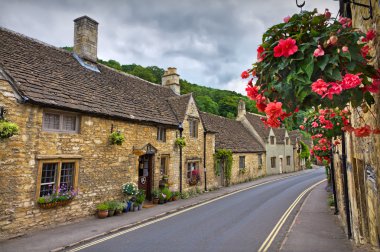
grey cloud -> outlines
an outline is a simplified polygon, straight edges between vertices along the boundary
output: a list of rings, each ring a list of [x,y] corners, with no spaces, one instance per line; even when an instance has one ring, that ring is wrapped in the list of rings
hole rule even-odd
[[[260,44],[262,33],[269,27],[282,21],[284,17],[299,11],[294,0],[186,0],[120,0],[108,1],[94,0],[90,1],[80,0],[0,0],[0,25],[56,46],[72,45],[73,37],[73,19],[83,15],[88,15],[99,22],[99,39],[98,56],[103,59],[114,59],[124,64],[156,65],[163,68],[170,66],[176,66],[182,78],[194,83],[221,88],[228,88],[236,90],[244,90],[233,84],[239,78],[240,72],[250,66],[256,60],[256,48]],[[306,0],[306,9],[318,8],[321,13],[326,7],[336,14],[338,7],[338,3],[333,1]]]

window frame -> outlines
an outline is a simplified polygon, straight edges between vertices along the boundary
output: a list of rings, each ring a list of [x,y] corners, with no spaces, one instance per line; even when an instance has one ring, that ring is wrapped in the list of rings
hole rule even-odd
[[[276,168],[276,157],[271,157],[271,168]]]
[[[191,163],[198,164],[195,167],[196,171],[197,169],[200,175],[200,161],[187,161],[186,173],[186,177],[188,181],[191,179],[192,173],[191,175],[192,171],[191,169],[189,172],[189,164],[193,164]]]
[[[286,162],[287,166],[290,166],[291,164],[291,156],[286,156]]]
[[[270,136],[270,144],[274,145],[275,143],[275,136]]]
[[[80,118],[78,114],[74,113],[66,112],[51,110],[45,110],[44,112],[43,110],[42,125],[42,131],[46,132],[65,133],[69,133],[76,134],[80,132]],[[47,115],[47,114],[58,115],[59,117],[59,129],[55,129],[47,128],[45,125],[45,119]],[[75,130],[65,130],[63,129],[64,121],[64,117],[66,116],[75,117]]]
[[[63,163],[74,163],[74,168],[72,178],[73,176],[73,186],[72,186],[74,190],[78,190],[79,165],[79,160],[77,159],[42,159],[38,161],[38,167],[36,189],[36,199],[40,198],[41,187],[43,183],[41,183],[42,177],[43,165],[46,164],[57,164],[57,167],[55,173],[55,183],[54,181],[55,188],[59,188],[61,181],[62,162]]]
[[[262,153],[259,153],[258,156],[258,164],[259,166],[263,164],[262,155]]]
[[[160,160],[160,169],[159,167],[160,176],[167,175],[168,175],[168,171],[169,161],[170,156],[168,155],[161,155]],[[165,164],[164,171],[162,171],[162,163],[163,165],[162,160],[165,159],[164,166]]]
[[[199,120],[194,118],[188,120],[189,124],[189,136],[192,138],[198,138],[198,126]]]
[[[158,126],[157,129],[157,141],[166,142],[166,128],[161,126]]]
[[[245,156],[239,156],[239,170],[244,170],[246,168],[245,165]],[[243,159],[243,163],[242,161]]]

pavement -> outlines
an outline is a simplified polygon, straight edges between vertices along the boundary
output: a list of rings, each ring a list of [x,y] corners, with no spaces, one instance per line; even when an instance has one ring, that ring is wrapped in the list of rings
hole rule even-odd
[[[348,239],[341,222],[338,216],[333,214],[333,210],[327,203],[328,193],[326,190],[327,186],[327,182],[324,182],[311,191],[305,200],[293,222],[284,240],[280,249],[281,252],[301,252],[308,251],[315,252],[354,251],[358,252],[373,251],[368,247],[363,247],[355,246],[352,241]]]
[[[260,184],[306,173],[313,171],[311,169],[294,173],[269,176],[245,183],[235,185],[204,193],[195,197],[184,200],[179,200],[162,205],[144,209],[138,212],[129,212],[122,215],[104,219],[98,219],[94,216],[89,217],[47,229],[33,232],[10,240],[0,241],[0,251],[4,252],[23,251],[61,251],[80,244],[123,230],[130,228],[135,226],[164,216],[208,201],[241,190]],[[282,251],[354,251],[354,247],[346,237],[338,219],[327,206],[327,194],[322,184],[312,191],[306,199],[289,232],[282,246]],[[312,243],[315,250],[310,250]]]

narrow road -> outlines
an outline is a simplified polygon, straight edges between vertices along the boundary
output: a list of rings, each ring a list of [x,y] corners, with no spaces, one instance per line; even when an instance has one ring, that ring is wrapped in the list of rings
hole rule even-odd
[[[231,195],[162,220],[144,226],[123,234],[87,247],[83,246],[77,251],[166,251],[257,251],[288,208],[304,190],[325,178],[324,169],[316,169],[309,173],[284,179],[263,185]],[[278,251],[281,242],[304,198],[304,197],[291,214],[267,251]]]

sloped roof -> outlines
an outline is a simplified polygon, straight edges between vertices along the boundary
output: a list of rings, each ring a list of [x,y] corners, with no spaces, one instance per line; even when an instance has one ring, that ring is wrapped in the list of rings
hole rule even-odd
[[[293,145],[297,144],[296,143],[296,139],[297,137],[306,144],[306,145],[311,146],[311,140],[304,137],[302,133],[298,130],[293,130],[288,133]]]
[[[190,99],[192,95],[191,92],[190,94],[186,94],[181,96],[170,97],[168,100],[169,103],[172,110],[176,116],[178,121],[179,122],[183,122]]]
[[[215,139],[215,149],[228,149],[236,153],[264,152],[265,148],[247,131],[241,122],[218,116],[207,113],[201,112],[200,114],[205,128],[207,131],[216,132]]]
[[[14,81],[15,87],[22,96],[26,97],[29,102],[57,108],[68,109],[125,119],[174,125],[179,124],[171,105],[172,101],[168,102],[171,97],[177,97],[171,89],[150,83],[137,77],[119,72],[98,64],[99,73],[87,69],[81,66],[71,53],[35,40],[0,27],[0,66]],[[179,98],[181,104],[187,98]],[[176,112],[182,114],[182,106]]]
[[[260,118],[265,118],[265,116],[260,115],[247,112],[246,115],[246,117],[249,122],[263,140],[266,140],[269,136],[270,131],[270,127],[268,127],[262,122]]]
[[[279,144],[283,144],[285,143],[285,139],[286,129],[284,128],[272,128],[276,137],[276,143]]]

